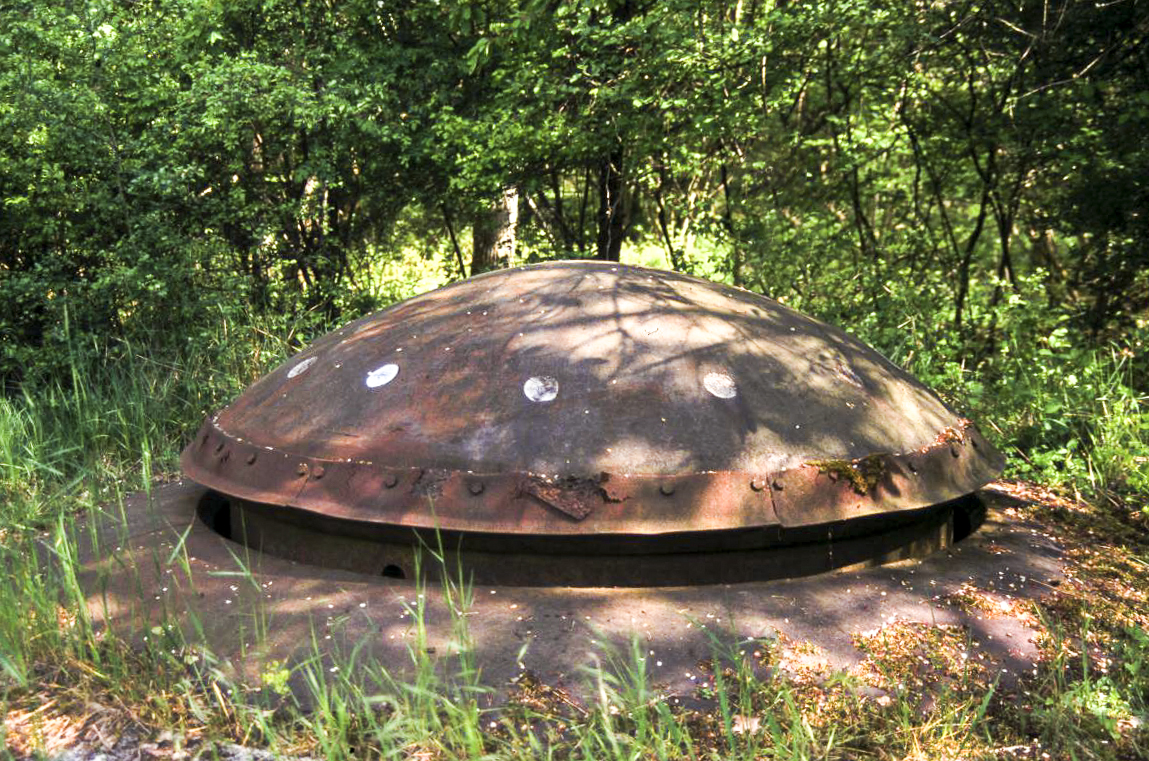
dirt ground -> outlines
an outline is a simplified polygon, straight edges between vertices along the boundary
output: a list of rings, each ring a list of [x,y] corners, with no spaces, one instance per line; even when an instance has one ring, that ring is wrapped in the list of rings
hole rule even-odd
[[[673,692],[689,693],[698,677],[694,664],[711,657],[716,643],[736,646],[761,640],[803,644],[790,654],[795,667],[817,664],[847,670],[865,659],[858,642],[898,623],[956,627],[968,632],[976,656],[992,660],[1006,677],[1032,668],[1037,651],[1027,601],[1045,597],[1064,580],[1063,551],[1044,526],[1025,517],[1024,503],[1002,486],[982,493],[988,508],[985,523],[967,539],[922,561],[787,580],[724,585],[665,588],[541,588],[476,586],[464,615],[478,665],[492,686],[504,685],[527,669],[549,684],[575,684],[582,667],[603,655],[603,643],[622,646],[637,635],[654,664],[649,671]],[[83,583],[92,591],[88,602],[96,619],[121,631],[147,622],[150,628],[165,611],[184,623],[196,616],[214,652],[241,674],[254,679],[267,661],[291,662],[312,655],[316,642],[321,652],[366,642],[369,655],[400,674],[411,661],[407,652],[415,632],[412,611],[421,592],[413,581],[370,577],[306,566],[253,553],[216,535],[193,517],[201,488],[181,482],[132,499],[126,505],[128,537],[107,526],[97,552],[86,557]],[[434,581],[423,590],[429,649],[449,652],[454,638],[453,615]],[[250,579],[238,574],[245,565],[252,571]]]
[[[983,490],[987,518],[977,531],[954,546],[918,561],[795,579],[727,585],[665,588],[565,588],[473,587],[466,608],[452,611],[440,586],[319,569],[253,553],[214,534],[194,516],[202,488],[190,483],[175,483],[128,500],[123,511],[86,535],[99,540],[82,551],[83,578],[94,620],[123,634],[147,633],[165,621],[201,630],[224,670],[254,685],[269,671],[319,654],[326,659],[360,645],[359,663],[376,662],[401,678],[410,669],[418,632],[412,611],[423,604],[427,652],[447,659],[457,646],[458,621],[464,620],[476,662],[496,701],[525,678],[579,699],[587,670],[638,638],[652,682],[665,694],[689,701],[705,685],[714,658],[750,656],[768,648],[771,664],[802,680],[841,670],[866,675],[875,653],[909,645],[969,661],[1006,684],[1036,667],[1042,634],[1031,601],[1049,602],[1074,574],[1062,537],[1034,515],[1035,491],[1003,481]],[[121,741],[93,745],[74,730],[72,740],[55,746],[87,759],[100,752],[112,760]],[[18,750],[21,716],[8,715],[9,746]],[[871,674],[876,695],[882,692],[881,674]],[[151,756],[172,755],[153,742]]]

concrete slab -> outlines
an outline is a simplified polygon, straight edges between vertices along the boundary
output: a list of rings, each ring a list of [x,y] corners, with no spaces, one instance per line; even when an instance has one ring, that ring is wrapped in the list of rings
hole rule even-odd
[[[419,641],[412,610],[425,605],[426,647],[438,658],[449,655],[457,644],[458,621],[463,619],[483,681],[499,690],[527,669],[545,684],[566,686],[577,694],[583,669],[604,657],[604,643],[621,649],[637,636],[652,680],[671,693],[689,696],[703,679],[698,663],[712,657],[715,642],[749,649],[757,639],[790,644],[790,661],[815,661],[823,667],[849,669],[864,659],[858,640],[893,625],[909,623],[965,627],[973,656],[990,662],[1006,678],[1032,669],[1037,652],[1028,602],[1042,597],[1063,578],[1062,550],[1040,525],[1027,519],[1022,503],[991,486],[982,493],[988,509],[984,524],[966,540],[921,561],[789,580],[726,585],[665,588],[561,588],[473,587],[468,604],[453,611],[441,586],[316,568],[254,553],[215,534],[195,517],[203,489],[184,481],[131,497],[123,506],[80,531],[83,585],[94,620],[127,636],[157,637],[166,621],[198,634],[236,675],[255,683],[269,662],[293,662],[359,647],[359,664],[373,659],[400,678],[411,670],[411,649]]]

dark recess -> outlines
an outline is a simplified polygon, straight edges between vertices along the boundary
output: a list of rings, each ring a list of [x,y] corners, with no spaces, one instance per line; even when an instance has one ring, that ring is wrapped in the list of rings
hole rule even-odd
[[[407,576],[403,569],[397,565],[389,564],[383,568],[381,575],[386,578],[401,579],[406,579]]]
[[[232,540],[231,511],[231,503],[226,497],[214,491],[208,491],[202,498],[197,507],[198,516],[213,532],[228,540]]]

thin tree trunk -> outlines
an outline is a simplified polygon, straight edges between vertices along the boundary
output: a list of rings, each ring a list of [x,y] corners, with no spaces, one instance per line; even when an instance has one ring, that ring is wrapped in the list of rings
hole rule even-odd
[[[743,284],[742,271],[742,261],[741,246],[736,234],[733,212],[733,200],[726,163],[724,161],[720,167],[720,176],[724,202],[723,213],[723,222],[731,241],[731,272],[733,285],[740,288]]]
[[[598,231],[596,243],[596,258],[611,261],[619,261],[624,228],[625,216],[622,200],[623,190],[622,170],[623,160],[622,147],[618,146],[602,161],[599,178],[599,194]]]
[[[459,269],[460,278],[467,278],[467,273],[462,254],[447,205],[444,202],[441,207],[445,225],[447,231],[454,251]]]
[[[584,171],[582,191],[578,217],[578,248],[581,255],[585,255],[586,251],[586,216],[590,201],[591,175],[591,166],[588,161]]]
[[[495,269],[505,268],[510,265],[516,247],[517,235],[518,207],[519,192],[516,186],[505,188],[499,198],[483,213],[476,218],[472,230],[473,247],[471,275]]]
[[[683,271],[684,265],[681,250],[676,247],[669,230],[667,210],[663,198],[661,184],[655,188],[654,194],[658,212],[659,227],[671,266],[675,271]]]
[[[961,334],[962,328],[962,317],[966,299],[969,291],[971,266],[974,252],[984,226],[988,212],[990,190],[988,186],[983,186],[978,215],[974,227],[967,240],[964,253],[959,267],[958,276],[959,280],[957,293],[955,297],[955,329]]]

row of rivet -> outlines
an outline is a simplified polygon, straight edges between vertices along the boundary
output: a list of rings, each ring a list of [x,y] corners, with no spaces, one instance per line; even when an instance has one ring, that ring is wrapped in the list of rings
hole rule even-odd
[[[326,473],[323,465],[316,465],[313,469],[306,463],[300,462],[296,469],[297,476],[302,477],[310,476],[313,480],[321,480]],[[750,488],[756,492],[764,491],[769,486],[778,491],[784,490],[782,483],[776,480],[772,482],[765,478],[752,478],[749,483]],[[226,441],[219,441],[214,449],[215,456],[222,461],[228,460],[232,450],[226,448]],[[467,488],[471,495],[480,496],[486,490],[482,481],[469,481]],[[659,493],[668,498],[676,493],[676,486],[668,481],[659,485]],[[388,473],[384,479],[384,487],[390,489],[398,485],[400,478],[396,473]],[[253,465],[257,460],[257,453],[251,451],[244,460],[248,466]],[[952,444],[949,448],[952,456],[956,458],[961,454],[960,447]],[[907,468],[914,475],[918,474],[918,468],[911,462],[906,462]],[[202,440],[205,445],[209,442],[210,434],[204,434]],[[970,436],[971,444],[978,449],[977,440]]]
[[[980,446],[974,431],[970,430],[968,437],[970,443],[975,450],[980,450]],[[887,453],[887,456],[895,458],[904,457],[922,452],[922,450],[912,450],[904,453]],[[950,450],[953,457],[960,457],[961,452],[957,446],[951,444]],[[206,446],[212,435],[208,432],[202,433],[201,444]],[[911,472],[916,475],[918,471],[912,461],[907,460],[906,465]],[[356,464],[366,466],[374,466],[374,462],[367,460],[355,460]],[[215,451],[218,456],[226,445],[222,441],[216,446]],[[215,429],[226,439],[230,434],[215,425]],[[247,459],[247,464],[254,464],[255,460],[254,452]],[[271,447],[264,447],[265,450],[274,451]],[[971,428],[967,420],[964,427]],[[215,424],[217,419],[213,418],[211,422]],[[391,488],[396,484],[391,484],[386,488]],[[780,485],[776,484],[774,488],[779,489]],[[964,446],[964,439],[960,443]],[[348,462],[353,462],[349,458]]]
[[[326,472],[324,466],[320,464],[312,468],[306,463],[302,462],[296,466],[296,476],[301,477],[309,477],[313,480],[319,480],[323,478]],[[479,496],[485,492],[485,486],[482,481],[468,481],[468,491],[474,496]],[[394,473],[389,473],[385,476],[383,484],[385,488],[390,489],[396,487],[400,480],[398,475]],[[750,487],[754,492],[763,491],[770,482],[766,479],[757,478],[750,481]],[[659,485],[659,492],[664,496],[673,496],[676,492],[676,487],[673,483],[665,482]],[[215,453],[221,461],[228,459],[230,455],[230,449],[225,451],[225,442],[220,442],[215,449]],[[247,465],[253,465],[257,460],[257,454],[252,452],[244,459]],[[773,488],[781,491],[782,485],[778,482],[774,482]]]

